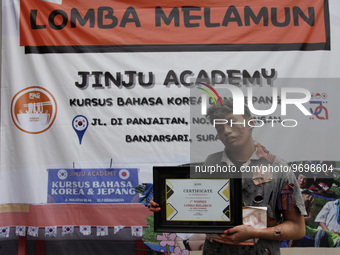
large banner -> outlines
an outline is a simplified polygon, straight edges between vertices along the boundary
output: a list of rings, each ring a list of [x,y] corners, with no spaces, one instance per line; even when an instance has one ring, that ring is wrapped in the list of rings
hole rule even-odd
[[[141,239],[148,224],[146,217],[151,214],[141,202],[152,188],[154,166],[175,166],[192,163],[201,164],[209,154],[223,150],[215,129],[206,119],[206,109],[224,99],[236,97],[248,105],[257,122],[253,129],[253,136],[271,152],[291,164],[322,165],[331,162],[335,181],[339,179],[340,143],[339,129],[340,115],[338,110],[340,41],[340,3],[336,0],[315,0],[195,1],[139,1],[97,0],[2,0],[1,138],[0,165],[0,219],[3,232],[0,241],[19,236],[67,238],[67,231],[88,233],[84,227],[100,236],[116,234],[124,226],[117,240]],[[314,193],[318,198],[317,213],[327,201],[339,198],[339,188],[335,182],[329,187],[334,193]],[[67,212],[89,214],[76,220],[62,217],[62,212],[66,207]],[[13,213],[24,213],[27,220],[18,220]],[[310,226],[314,231],[318,226],[313,219]],[[168,237],[163,234],[155,242]],[[198,244],[204,237],[198,236]],[[312,178],[316,181],[316,171]],[[44,213],[51,213],[48,218]]]

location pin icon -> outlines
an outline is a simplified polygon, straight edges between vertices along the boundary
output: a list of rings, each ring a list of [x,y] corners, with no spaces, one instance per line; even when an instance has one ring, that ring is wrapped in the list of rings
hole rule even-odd
[[[85,132],[88,127],[89,124],[87,118],[85,116],[81,115],[78,115],[73,119],[72,124],[73,128],[75,131],[79,139],[79,143],[81,144],[82,140],[83,137]]]

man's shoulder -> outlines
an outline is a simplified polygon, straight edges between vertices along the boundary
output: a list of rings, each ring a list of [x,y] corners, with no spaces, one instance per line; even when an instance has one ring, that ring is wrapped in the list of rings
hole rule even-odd
[[[325,204],[324,207],[337,207],[337,200],[333,200],[335,201],[330,201]]]
[[[326,203],[325,203],[318,215],[316,219],[314,220],[317,222],[319,222],[319,218],[322,216],[327,214],[332,211],[336,211],[337,207],[337,204],[336,206],[335,201],[330,201]]]
[[[281,165],[288,166],[287,162],[282,158],[278,156],[275,155],[275,157],[272,163],[275,165]]]

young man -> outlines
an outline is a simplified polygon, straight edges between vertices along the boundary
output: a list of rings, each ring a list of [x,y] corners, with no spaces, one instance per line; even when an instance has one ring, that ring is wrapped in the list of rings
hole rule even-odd
[[[304,205],[296,179],[293,173],[281,171],[275,172],[263,171],[255,172],[246,172],[242,173],[242,195],[243,203],[248,206],[267,206],[267,223],[268,227],[264,229],[256,229],[246,225],[241,225],[226,230],[220,236],[228,243],[232,242],[237,243],[244,241],[251,238],[259,238],[259,240],[254,246],[232,245],[221,242],[222,239],[214,240],[213,236],[208,234],[205,242],[203,255],[234,254],[280,254],[280,241],[287,240],[301,239],[305,233],[305,225],[303,215],[306,214]],[[233,102],[229,100],[223,102],[221,106],[214,106],[208,109],[207,115],[212,123],[224,123],[215,125],[216,130],[219,138],[226,148],[223,151],[209,155],[205,161],[205,165],[234,165],[237,167],[252,167],[257,166],[260,170],[265,168],[274,167],[287,166],[285,162],[277,157],[271,154],[261,145],[253,140],[252,133],[254,122],[251,126],[252,119],[249,110],[246,106],[244,115],[233,115]],[[151,211],[156,212],[160,210],[158,203],[151,201]],[[223,121],[214,121],[218,119]]]
[[[299,187],[300,187],[306,210],[307,214],[304,218],[305,222],[309,222],[314,219],[315,213],[315,207],[316,205],[314,197],[310,191],[309,188],[313,180],[310,175],[312,174],[304,173],[299,173],[297,180]]]
[[[315,211],[316,203],[314,197],[309,189],[314,180],[313,177],[312,179],[313,175],[312,173],[299,173],[297,176],[297,182],[301,191],[301,193],[304,203],[307,215],[304,216],[304,219],[305,223],[309,222],[313,220],[315,215]],[[288,244],[288,247],[300,247],[304,246],[303,242],[304,244],[308,239],[303,238],[302,240],[290,240]],[[302,162],[301,165],[308,164],[303,162]]]
[[[336,199],[338,200],[328,202],[326,203],[315,219],[315,222],[319,222],[321,229],[316,233],[315,238],[315,247],[329,247],[329,234],[334,241],[334,247],[340,247],[340,199]]]

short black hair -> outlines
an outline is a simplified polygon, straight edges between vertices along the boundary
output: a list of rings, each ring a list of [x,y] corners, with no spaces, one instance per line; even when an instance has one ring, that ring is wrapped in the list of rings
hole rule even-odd
[[[222,119],[228,114],[233,113],[233,99],[225,99],[222,101],[222,105],[218,104],[212,106],[208,108],[206,117],[207,117],[210,122],[213,123],[213,120],[216,119]],[[251,113],[247,105],[245,103],[244,108],[244,113],[243,115],[245,119],[248,119],[250,116],[251,118]]]
[[[307,182],[306,185],[309,188],[315,181],[314,175],[312,173],[304,172],[296,172],[295,175],[296,175],[296,179],[299,179],[297,178],[301,175],[305,176]]]

